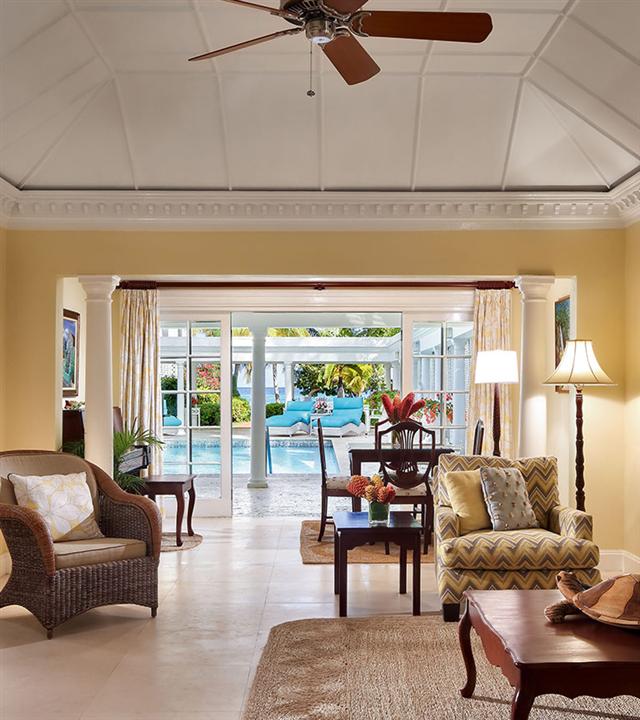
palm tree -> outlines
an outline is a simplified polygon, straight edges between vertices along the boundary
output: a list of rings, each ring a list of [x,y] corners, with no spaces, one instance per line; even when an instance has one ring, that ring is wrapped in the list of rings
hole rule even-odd
[[[365,364],[341,364],[336,363],[326,365],[324,373],[324,384],[328,387],[337,386],[337,393],[338,397],[344,397],[346,391],[355,396],[361,395],[368,385],[373,375],[373,366]]]

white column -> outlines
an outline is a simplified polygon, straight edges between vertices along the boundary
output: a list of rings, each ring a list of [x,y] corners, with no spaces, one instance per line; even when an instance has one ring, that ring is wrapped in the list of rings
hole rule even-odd
[[[392,387],[392,382],[391,363],[384,363],[383,368],[384,366],[384,379],[385,387],[391,389]]]
[[[548,326],[552,319],[548,314],[547,296],[556,279],[549,276],[521,276],[516,280],[523,297],[521,349],[520,412],[519,457],[525,457],[546,455],[547,417],[547,400],[549,389],[542,384],[553,369],[549,365]]]
[[[265,442],[265,405],[266,401],[265,382],[265,360],[266,328],[258,325],[250,327],[252,335],[251,412],[251,476],[248,484],[248,488],[267,488],[268,486],[265,475],[266,451]]]
[[[293,363],[287,361],[284,365],[285,385],[285,400],[288,402],[293,400],[294,390],[294,382]]]
[[[397,391],[401,391],[401,363],[398,361],[392,363],[392,379],[393,389]]]
[[[119,282],[119,278],[115,276],[83,276],[78,278],[83,287],[87,298],[86,325],[86,385],[85,396],[86,408],[84,416],[85,434],[85,457],[111,475],[113,471],[113,409],[112,364],[112,294]]]

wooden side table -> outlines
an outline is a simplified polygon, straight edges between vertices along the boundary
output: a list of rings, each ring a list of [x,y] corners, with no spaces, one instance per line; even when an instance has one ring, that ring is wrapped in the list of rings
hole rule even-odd
[[[543,613],[545,607],[563,598],[556,590],[505,590],[501,591],[466,591],[467,607],[459,626],[459,638],[467,673],[467,681],[461,693],[464,698],[472,697],[476,682],[476,668],[470,640],[471,627],[480,636],[485,654],[490,663],[498,667],[515,690],[511,710],[511,720],[526,720],[537,696],[555,693],[572,699],[583,695],[600,698],[609,698],[621,695],[640,697],[640,644],[637,633],[605,625],[581,615],[568,618],[564,623],[550,624]]]
[[[194,483],[195,475],[150,475],[145,481],[145,485],[141,492],[154,501],[158,495],[168,495],[175,496],[177,502],[176,525],[176,544],[179,548],[183,543],[181,534],[185,503],[184,498],[186,492],[189,496],[189,501],[187,513],[187,530],[189,536],[193,536],[192,519],[196,496]]]
[[[413,615],[419,616],[421,612],[420,589],[421,555],[421,538],[422,524],[409,512],[390,512],[389,526],[369,526],[368,512],[336,512],[334,516],[334,593],[339,595],[339,617],[347,617],[347,586],[348,550],[374,542],[385,542],[398,544],[400,548],[400,594],[406,594],[407,576],[407,555],[409,549],[413,551],[413,586],[412,591]]]

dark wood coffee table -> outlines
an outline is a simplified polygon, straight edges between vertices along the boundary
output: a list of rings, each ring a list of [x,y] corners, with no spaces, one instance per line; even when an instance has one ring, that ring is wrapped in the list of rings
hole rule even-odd
[[[374,542],[386,542],[398,544],[400,548],[400,594],[406,594],[407,568],[407,550],[413,550],[413,587],[412,591],[413,615],[420,615],[421,610],[420,593],[421,547],[421,536],[422,526],[420,521],[416,520],[410,512],[390,512],[389,526],[369,526],[368,512],[336,512],[334,516],[334,592],[339,595],[339,617],[347,617],[347,586],[348,550]]]
[[[184,495],[188,492],[189,498],[187,517],[187,528],[189,536],[193,536],[192,519],[196,497],[194,483],[195,475],[151,475],[145,479],[145,487],[140,491],[154,501],[157,495],[170,495],[175,497],[177,501],[176,524],[176,544],[179,548],[183,544],[181,532],[184,513]]]
[[[609,698],[620,695],[640,696],[640,633],[601,624],[584,616],[573,616],[561,624],[549,624],[543,613],[545,607],[563,597],[555,590],[466,591],[467,607],[459,626],[459,638],[467,673],[467,682],[461,693],[466,699],[473,695],[476,682],[476,670],[470,639],[472,626],[481,639],[486,657],[493,665],[498,666],[515,690],[511,710],[511,720],[526,720],[536,697],[545,694],[556,694],[571,698],[585,695],[600,698]]]

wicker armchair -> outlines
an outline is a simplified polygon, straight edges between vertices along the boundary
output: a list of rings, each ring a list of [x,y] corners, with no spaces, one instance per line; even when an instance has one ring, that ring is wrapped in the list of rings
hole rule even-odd
[[[157,583],[161,536],[161,519],[156,505],[146,498],[127,494],[100,468],[76,456],[48,451],[12,451],[0,453],[0,530],[4,535],[12,560],[12,572],[0,595],[0,606],[19,605],[29,610],[47,630],[47,637],[51,638],[56,627],[72,617],[99,606],[130,603],[149,607],[154,618],[158,604]],[[6,476],[11,473],[31,475],[66,474],[86,471],[98,524],[105,538],[62,542],[53,542],[47,526],[40,515],[33,510],[17,505],[12,485]]]

